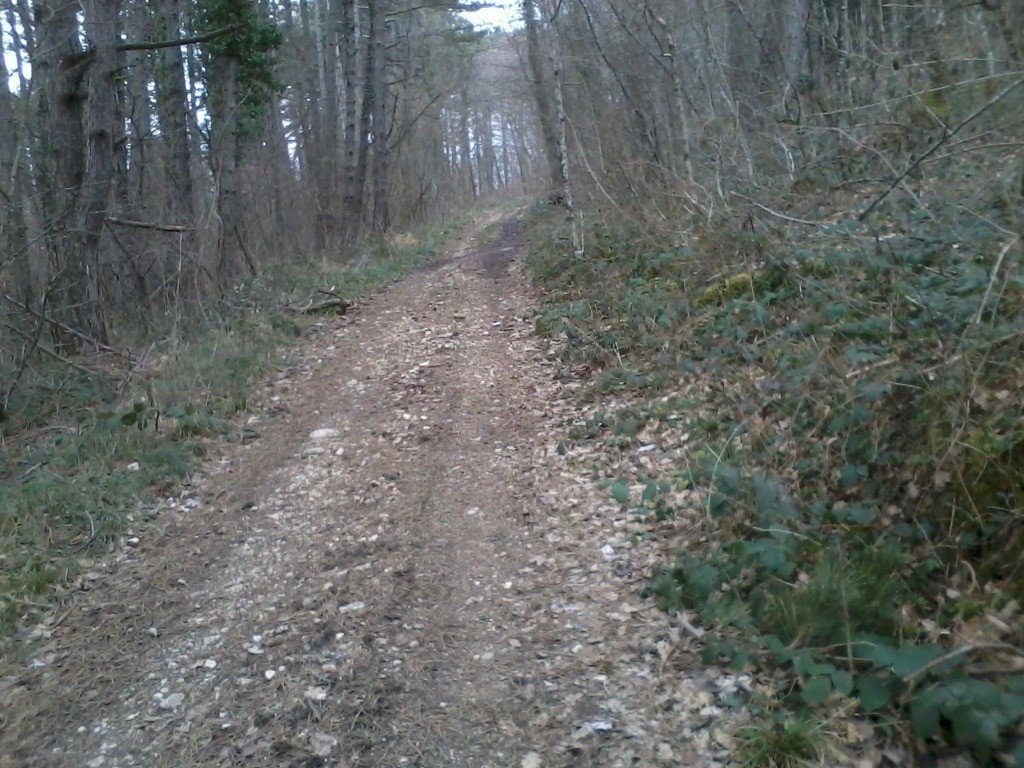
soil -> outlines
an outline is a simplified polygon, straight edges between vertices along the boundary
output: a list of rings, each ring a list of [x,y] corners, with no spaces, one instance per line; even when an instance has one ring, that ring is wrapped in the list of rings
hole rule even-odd
[[[728,717],[717,702],[737,682],[696,662],[688,624],[663,614],[641,596],[647,564],[595,478],[561,455],[557,442],[579,413],[532,328],[534,298],[519,266],[524,250],[519,222],[488,217],[474,224],[434,264],[320,327],[304,348],[305,357],[267,385],[249,425],[260,437],[238,446],[220,445],[203,474],[181,493],[140,512],[123,548],[82,576],[75,599],[32,631],[24,662],[2,670],[0,685],[0,766],[274,766],[503,768],[718,765],[728,761]]]

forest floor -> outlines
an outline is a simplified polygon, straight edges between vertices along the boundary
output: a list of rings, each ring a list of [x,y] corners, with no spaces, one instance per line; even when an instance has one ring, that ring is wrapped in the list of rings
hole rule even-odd
[[[579,408],[532,332],[534,299],[519,264],[525,248],[516,218],[478,220],[430,266],[313,331],[297,364],[279,374],[256,399],[251,425],[261,437],[241,445],[218,445],[204,470],[180,493],[145,510],[153,521],[133,529],[120,549],[81,577],[77,597],[29,633],[26,658],[0,671],[0,766],[421,766],[519,768],[594,766],[718,765],[727,763],[734,717],[718,703],[737,681],[699,663],[684,627],[640,596],[653,554],[631,536],[595,475],[559,452],[558,443]]]

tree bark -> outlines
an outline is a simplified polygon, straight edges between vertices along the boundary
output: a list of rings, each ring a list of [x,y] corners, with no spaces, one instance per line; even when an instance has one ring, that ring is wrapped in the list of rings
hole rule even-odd
[[[108,335],[100,301],[100,250],[104,219],[109,215],[114,176],[115,122],[118,114],[117,91],[118,66],[116,46],[118,35],[118,0],[86,0],[79,4],[59,0],[38,3],[35,10],[39,41],[33,70],[43,83],[41,104],[50,133],[39,164],[42,186],[52,188],[44,208],[52,265],[55,309],[78,334],[57,333],[56,341],[65,348],[75,352],[83,347],[82,337],[104,344]],[[79,6],[83,12],[83,30],[91,48],[83,51],[80,44],[77,13]]]
[[[350,239],[357,235],[361,228],[363,213],[363,199],[366,177],[368,115],[363,97],[365,93],[365,68],[360,68],[360,30],[359,7],[356,0],[340,0],[340,7],[343,39],[342,48],[342,77],[344,84],[344,151],[345,173],[343,203],[346,219],[345,227],[346,237]]]
[[[180,46],[173,46],[160,50],[156,80],[158,118],[165,147],[164,153],[170,213],[173,223],[190,224],[194,217],[194,193],[188,120],[189,107],[183,55]],[[178,34],[182,26],[182,0],[166,0],[157,11],[160,15],[159,26],[163,34],[169,38]]]
[[[386,21],[384,3],[379,0],[370,4],[368,69],[370,74],[368,97],[372,129],[373,175],[373,200],[372,229],[377,232],[386,232],[390,227],[388,132],[386,119],[388,91],[386,77],[387,66],[385,45]]]
[[[218,275],[222,290],[226,291],[242,277],[244,267],[241,233],[241,203],[238,186],[238,100],[237,83],[239,61],[234,55],[223,55],[217,62],[211,97],[211,146],[216,189],[217,210],[220,222],[218,237]]]
[[[316,11],[315,37],[317,54],[318,96],[314,103],[315,149],[315,164],[312,170],[317,220],[317,242],[321,248],[338,234],[336,199],[339,113],[338,108],[338,65],[341,19],[341,0],[321,0],[315,5]]]
[[[527,47],[527,57],[530,73],[530,77],[540,125],[548,171],[549,183],[552,191],[560,190],[562,184],[562,170],[559,152],[557,127],[552,104],[552,98],[544,66],[540,40],[539,23],[536,17],[536,9],[534,0],[521,0],[526,33]]]
[[[15,115],[14,102],[8,84],[8,73],[4,57],[0,55],[0,207],[0,247],[7,258],[14,260],[16,264],[22,264],[25,257],[26,235],[21,209],[20,179],[21,175],[20,149],[18,142],[21,132]]]

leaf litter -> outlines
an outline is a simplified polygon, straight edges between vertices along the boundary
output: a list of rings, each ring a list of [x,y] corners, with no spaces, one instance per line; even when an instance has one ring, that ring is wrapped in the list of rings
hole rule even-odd
[[[7,662],[0,677],[4,719],[0,766],[461,766],[474,767],[728,765],[731,731],[743,717],[722,704],[741,682],[696,658],[696,628],[684,617],[670,617],[639,596],[649,569],[662,552],[607,489],[612,468],[589,447],[562,443],[568,429],[585,415],[530,326],[533,299],[520,270],[518,223],[483,219],[450,248],[440,265],[393,286],[345,317],[320,325],[304,359],[269,384],[254,419],[262,438],[226,448],[182,494],[157,504],[136,543],[87,568],[74,601],[23,636],[25,662]],[[655,435],[644,435],[643,446],[624,459],[639,464],[668,460]],[[488,225],[498,231],[489,243],[482,233]]]

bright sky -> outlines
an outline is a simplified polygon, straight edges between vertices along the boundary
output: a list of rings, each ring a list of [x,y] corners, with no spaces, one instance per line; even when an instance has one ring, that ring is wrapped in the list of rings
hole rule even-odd
[[[499,27],[507,29],[518,25],[520,17],[519,1],[514,0],[489,0],[494,7],[474,12],[461,14],[477,27]]]

